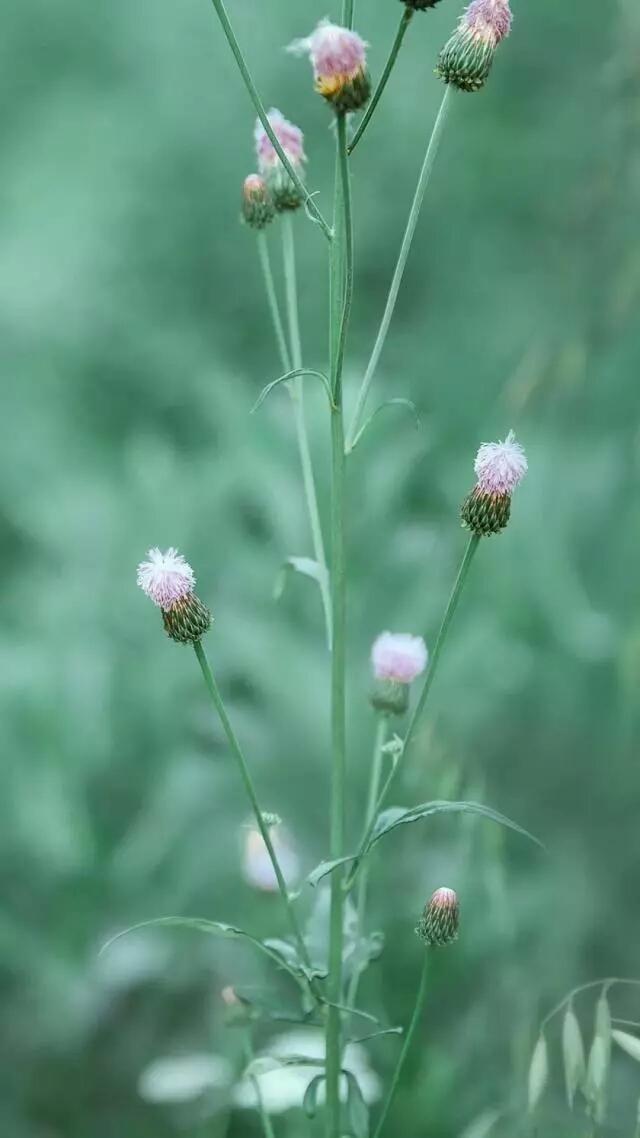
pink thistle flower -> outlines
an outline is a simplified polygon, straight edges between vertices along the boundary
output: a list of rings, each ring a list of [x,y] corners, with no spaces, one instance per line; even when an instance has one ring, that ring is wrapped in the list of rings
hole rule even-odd
[[[462,17],[461,26],[467,29],[471,34],[484,42],[492,42],[495,46],[507,37],[511,29],[512,14],[508,0],[472,0]]]
[[[390,681],[400,684],[410,685],[425,669],[429,658],[424,640],[420,637],[407,634],[392,633],[387,631],[378,636],[372,647],[371,658],[374,675],[377,680]]]
[[[137,584],[154,603],[164,611],[169,611],[176,603],[193,594],[195,583],[195,576],[191,567],[177,550],[171,547],[164,552],[156,547],[148,551],[147,560],[140,563],[137,572]]]
[[[516,440],[513,431],[510,431],[504,441],[482,444],[478,451],[474,466],[477,479],[477,488],[482,494],[503,496],[510,495],[523,479],[529,468],[524,450]]]
[[[294,41],[287,49],[295,54],[308,54],[314,70],[314,77],[320,81],[340,79],[351,80],[366,67],[366,42],[355,32],[324,19],[308,37]]]
[[[306,160],[306,156],[304,152],[304,138],[302,130],[292,123],[276,108],[272,108],[268,113],[268,120],[290,163],[296,169],[300,168]],[[259,118],[256,122],[254,134],[258,164],[261,173],[266,174],[281,165],[281,161]]]

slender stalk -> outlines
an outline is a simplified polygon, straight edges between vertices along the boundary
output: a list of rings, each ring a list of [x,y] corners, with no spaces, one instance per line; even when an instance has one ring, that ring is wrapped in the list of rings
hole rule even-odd
[[[342,25],[349,28],[353,28],[355,13],[355,0],[343,0],[342,15]]]
[[[200,666],[206,686],[219,717],[230,747],[238,765],[242,780],[254,814],[258,828],[268,852],[295,941],[301,958],[307,966],[311,968],[311,963],[298,921],[290,899],[286,884],[271,838],[268,826],[265,823],[251,774],[241,747],[233,728],[201,641],[195,641],[194,650]]]
[[[348,148],[349,156],[353,153],[364,133],[384,91],[394,66],[407,30],[414,14],[414,9],[405,6],[394,41],[381,76],[375,89],[365,112]]]
[[[245,85],[261,122],[276,152],[288,174],[303,198],[309,217],[318,223],[327,240],[332,241],[332,232],[309,191],[288,158],[269,121],[268,116],[230,22],[223,0],[212,0],[213,4]]]
[[[431,133],[410,211],[398,259],[392,280],[385,309],[374,345],[357,398],[356,404],[349,429],[347,433],[346,452],[350,453],[353,448],[368,395],[386,339],[391,322],[424,197],[437,154],[450,102],[450,87],[447,86]]]
[[[294,370],[292,365],[281,317],[272,271],[267,238],[265,231],[260,231],[257,235],[259,256],[261,264],[270,313],[272,320],[282,366],[285,373]]]
[[[374,829],[377,814],[382,805],[402,763],[406,756],[415,734],[418,723],[424,711],[435,676],[444,645],[474,556],[481,538],[474,534],[470,538],[464,553],[443,617],[420,696],[412,714],[403,743],[403,750],[397,762],[391,769],[384,783],[375,808],[374,815],[358,851],[358,859],[343,888],[349,889],[360,871],[361,865],[360,859],[367,849]]]
[[[308,513],[315,559],[320,568],[319,585],[324,615],[327,643],[330,649],[332,641],[331,610],[331,596],[328,571],[314,475],[304,410],[303,379],[299,377],[289,384],[293,404],[296,434],[302,472],[305,497]],[[283,252],[289,336],[293,369],[302,369],[302,351],[299,324],[294,235],[291,214],[285,214],[282,219]]]
[[[404,1039],[403,1045],[392,1079],[389,1091],[374,1133],[373,1138],[379,1138],[385,1123],[395,1096],[404,1065],[412,1044],[415,1033],[421,1018],[427,992],[428,965],[429,959],[428,950],[424,949],[424,959],[415,1004],[411,1020]]]
[[[364,827],[364,838],[375,819],[380,791],[384,755],[383,749],[388,733],[388,718],[381,714],[377,721],[367,805],[366,809]],[[356,903],[358,936],[362,937],[364,933],[364,923],[366,912],[369,877],[369,863],[365,862],[360,875]],[[354,971],[349,987],[347,997],[347,1003],[350,1007],[355,1005],[360,978],[359,971]]]
[[[265,1105],[259,1081],[255,1076],[251,1075],[250,1078],[255,1091],[257,1108],[261,1120],[264,1138],[275,1138],[275,1134],[272,1122]],[[251,1036],[250,1029],[246,1029],[245,1052],[247,1066],[249,1067],[254,1060],[255,1056]]]
[[[331,791],[331,857],[341,857],[344,851],[346,750],[345,660],[346,614],[345,499],[345,465],[342,399],[342,367],[353,277],[353,248],[349,174],[346,150],[346,124],[344,114],[337,117],[336,186],[334,208],[334,230],[336,235],[332,246],[330,331],[331,383],[335,401],[331,416],[332,492],[331,506],[333,613],[333,637],[331,689],[332,786]],[[326,1034],[326,1087],[327,1093],[326,1138],[341,1138],[340,1072],[341,1068],[341,1013],[337,1007],[329,1005]],[[326,995],[332,1005],[340,1005],[342,1001],[343,901],[342,875],[338,872],[332,877],[329,940],[329,972]]]
[[[640,979],[613,977],[609,977],[588,982],[572,989],[552,1010],[541,1022],[540,1030],[543,1031],[549,1022],[568,1004],[578,995],[588,990],[601,987],[605,995],[609,989],[615,985],[621,985],[640,986]]]

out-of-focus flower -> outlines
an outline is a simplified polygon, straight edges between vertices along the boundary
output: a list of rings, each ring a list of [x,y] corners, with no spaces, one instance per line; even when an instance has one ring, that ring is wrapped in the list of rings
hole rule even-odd
[[[436,70],[444,81],[464,91],[475,91],[483,87],[489,75],[497,45],[510,33],[512,18],[509,0],[473,0],[460,19],[457,29],[440,53]]]
[[[435,891],[425,907],[423,914],[416,929],[416,933],[427,946],[445,946],[458,938],[460,911],[458,898],[456,892],[450,888],[442,887]]]
[[[318,1060],[318,1069],[311,1066],[289,1066],[276,1068],[244,1077],[233,1092],[233,1100],[239,1108],[255,1108],[257,1101],[256,1082],[266,1110],[271,1114],[283,1113],[290,1109],[299,1108],[311,1080],[320,1072],[324,1062],[325,1048],[323,1032],[313,1029],[288,1032],[271,1040],[265,1048],[265,1055],[281,1058],[293,1055]],[[343,1068],[351,1072],[357,1079],[365,1101],[370,1104],[380,1098],[381,1086],[378,1077],[370,1067],[367,1052],[359,1044],[350,1044],[346,1047],[343,1059]],[[342,1076],[341,1097],[346,1100],[348,1088],[346,1077]],[[324,1102],[322,1087],[317,1099]]]
[[[508,524],[511,508],[511,495],[527,473],[528,465],[524,450],[511,430],[504,441],[482,444],[478,451],[474,465],[477,480],[476,485],[462,505],[461,514],[463,525],[479,536],[500,532]]]
[[[162,1057],[152,1062],[141,1074],[138,1081],[138,1092],[145,1101],[155,1103],[185,1103],[198,1098],[213,1089],[220,1089],[229,1086],[232,1080],[232,1069],[230,1064],[224,1057],[208,1053],[193,1053],[184,1055]]]
[[[409,695],[409,685],[426,669],[428,654],[424,639],[410,634],[383,632],[374,642],[371,653],[371,660],[376,686],[371,697],[372,704],[377,710],[390,714],[402,714],[407,710]]]
[[[257,174],[251,174],[244,180],[242,195],[242,215],[246,223],[252,228],[261,230],[272,221],[275,215],[275,208],[274,203],[264,178]]]
[[[319,23],[311,35],[293,42],[288,49],[295,54],[308,54],[313,68],[316,90],[340,112],[356,111],[365,105],[371,95],[371,83],[366,64],[366,42],[354,31],[332,23],[325,19]]]
[[[257,119],[255,127],[254,136],[259,170],[265,181],[277,211],[296,210],[302,203],[302,196],[284,166],[261,121]],[[276,108],[272,108],[267,115],[270,124],[289,162],[297,173],[301,173],[306,159],[303,133],[299,127],[292,123]]]
[[[245,828],[243,842],[243,876],[248,884],[262,892],[277,892],[278,884],[268,851],[261,835],[253,822]],[[270,837],[287,886],[294,886],[297,881],[299,872],[299,860],[292,840],[284,828],[280,826],[270,829]]]
[[[171,547],[164,552],[156,547],[148,551],[147,560],[140,563],[137,572],[137,584],[162,612],[164,627],[170,637],[180,643],[196,643],[210,627],[211,615],[208,609],[194,593],[195,576],[191,567],[177,550]]]

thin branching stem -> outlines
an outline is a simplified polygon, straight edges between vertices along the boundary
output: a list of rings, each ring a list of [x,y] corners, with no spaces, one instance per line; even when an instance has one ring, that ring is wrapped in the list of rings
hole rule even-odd
[[[332,638],[331,611],[331,592],[312,460],[305,417],[303,385],[302,377],[298,377],[290,383],[290,391],[293,403],[296,436],[303,479],[303,484],[315,559],[321,569],[318,580],[324,615],[327,644],[331,649]],[[294,370],[302,370],[302,350],[299,323],[295,247],[292,217],[288,212],[282,218],[283,255],[289,335]]]
[[[640,979],[612,977],[609,977],[588,982],[573,989],[563,998],[541,1022],[540,1030],[543,1031],[550,1021],[571,1002],[578,995],[586,991],[601,987],[605,993],[612,987],[616,985],[623,985],[640,986]]]
[[[375,89],[365,112],[348,148],[349,155],[351,155],[360,141],[381,98],[393,69],[408,28],[415,11],[407,5],[404,9],[394,41],[381,76]]]
[[[334,404],[331,414],[332,491],[331,498],[331,569],[333,612],[331,687],[331,720],[332,766],[330,849],[332,858],[339,858],[344,854],[345,829],[346,733],[345,666],[346,614],[345,499],[345,464],[342,398],[342,368],[353,284],[353,245],[350,182],[346,145],[346,121],[343,113],[337,116],[336,186],[334,208],[334,239],[331,258],[330,341],[331,368],[330,373]],[[338,872],[332,877],[329,940],[329,969],[327,996],[332,1006],[328,1008],[326,1038],[326,1138],[341,1138],[340,1074],[341,1070],[341,1014],[337,1006],[342,1002],[343,904],[342,874]]]
[[[384,313],[379,328],[374,346],[358,394],[350,426],[347,433],[346,450],[348,454],[352,451],[368,396],[384,346],[394,312],[404,272],[416,229],[424,197],[434,165],[443,131],[451,98],[450,87],[447,86],[431,133],[410,211],[398,259],[392,280]]]
[[[374,1133],[373,1138],[379,1138],[382,1132],[395,1096],[402,1072],[421,1018],[427,993],[428,983],[428,952],[425,948],[420,979],[411,1021],[407,1030],[385,1102]]]
[[[271,1118],[267,1110],[258,1077],[250,1073],[249,1077],[253,1086],[256,1099],[256,1104],[263,1130],[264,1138],[275,1138],[275,1134]],[[245,1053],[247,1068],[250,1068],[255,1059],[255,1055],[250,1028],[247,1028],[245,1039]]]
[[[314,197],[308,190],[297,171],[288,158],[269,121],[267,113],[238,42],[228,16],[223,0],[212,0],[215,9],[247,90],[263,127],[284,167],[303,199],[307,212],[311,219],[317,223],[327,239],[332,240],[332,231],[315,202]]]
[[[258,799],[252,776],[242,749],[229,718],[223,699],[210,666],[207,656],[201,641],[195,641],[194,648],[206,685],[235,759],[261,835],[268,853],[276,878],[279,890],[300,956],[307,967],[311,969],[311,963],[301,930],[273,844],[268,826],[265,824],[263,812]]]
[[[285,334],[272,271],[267,237],[264,230],[257,233],[258,249],[268,303],[270,313],[282,366],[285,373],[292,371],[293,369]]]

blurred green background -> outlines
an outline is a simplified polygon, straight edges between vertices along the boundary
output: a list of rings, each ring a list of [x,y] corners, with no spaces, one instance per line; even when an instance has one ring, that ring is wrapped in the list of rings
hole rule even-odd
[[[238,225],[240,182],[253,167],[253,114],[208,0],[110,0],[106,5],[28,0],[5,10],[2,46],[0,312],[3,387],[0,546],[2,552],[0,1034],[0,1133],[16,1138],[152,1138],[259,1135],[257,1115],[231,1103],[230,1077],[241,1069],[240,1033],[225,1026],[220,990],[233,982],[264,986],[271,977],[249,949],[170,929],[130,937],[99,958],[102,942],[126,925],[164,914],[203,915],[271,935],[284,932],[278,900],[245,880],[246,803],[191,654],[166,640],[157,614],[135,587],[135,566],[150,545],[177,545],[187,554],[217,621],[207,644],[266,806],[283,816],[303,874],[328,853],[328,673],[318,596],[311,581],[293,578],[278,605],[271,598],[278,567],[289,554],[311,555],[288,398],[278,392],[251,418],[256,393],[280,372],[251,232]],[[359,831],[374,726],[368,703],[370,642],[382,628],[422,632],[431,644],[464,542],[457,515],[478,443],[516,429],[531,463],[507,533],[481,545],[399,803],[457,795],[487,801],[542,837],[547,855],[481,821],[448,819],[402,828],[375,863],[371,923],[385,932],[387,950],[363,983],[360,998],[388,1023],[403,1023],[410,1013],[421,956],[412,928],[427,895],[444,882],[458,889],[464,910],[462,940],[434,962],[428,1011],[388,1131],[409,1138],[482,1138],[495,1112],[510,1111],[490,1133],[532,1134],[523,1116],[527,1064],[541,1015],[572,985],[604,975],[640,976],[638,690],[640,675],[639,544],[640,18],[635,0],[515,1],[515,24],[483,95],[456,97],[371,400],[409,396],[422,411],[420,432],[400,410],[378,418],[350,463],[349,731],[351,841]],[[420,162],[441,94],[433,62],[459,13],[448,0],[414,22],[387,93],[353,164],[357,233],[357,292],[347,371],[352,400],[379,321]],[[311,186],[326,214],[331,202],[332,140],[327,109],[313,93],[307,64],[285,55],[282,47],[333,10],[281,0],[232,0],[229,8],[265,99],[304,127]],[[296,218],[305,362],[322,368],[327,338],[325,244],[302,214]],[[371,71],[379,73],[401,12],[398,0],[357,0],[356,25],[370,42]],[[605,1134],[633,1135],[640,1070],[619,1054]],[[540,1113],[539,1135],[579,1137],[587,1125],[565,1111],[555,1029],[551,1088]],[[327,507],[327,423],[322,397],[310,387],[307,405],[323,510]],[[399,1046],[393,1036],[367,1045],[371,1070],[387,1079]],[[214,1052],[222,1075],[213,1091],[189,1094],[201,1057]],[[275,1115],[277,1138],[307,1134],[300,1110]],[[640,1000],[631,989],[614,997],[616,1015],[640,1019]],[[184,1065],[162,1078],[152,1064],[177,1057]],[[266,1022],[255,1031],[261,1049],[279,1029]],[[305,886],[297,905],[307,914],[314,900]],[[578,1005],[587,1033],[591,1004]]]

